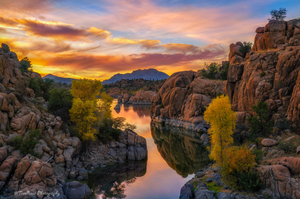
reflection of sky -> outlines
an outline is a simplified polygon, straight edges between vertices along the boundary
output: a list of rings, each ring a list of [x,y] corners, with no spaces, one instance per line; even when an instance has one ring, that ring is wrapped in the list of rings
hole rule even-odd
[[[148,116],[139,117],[136,112],[134,112],[132,107],[129,107],[129,110],[125,113],[123,105],[118,115],[113,109],[113,117],[125,117],[127,122],[133,124],[137,126],[136,132],[140,135],[146,138],[148,151],[147,171],[145,175],[137,178],[136,182],[131,184],[127,185],[125,193],[128,199],[161,199],[178,198],[179,196],[181,187],[190,179],[193,177],[190,174],[186,179],[177,174],[176,171],[169,167],[158,151],[155,143],[151,136],[150,124],[151,118]]]

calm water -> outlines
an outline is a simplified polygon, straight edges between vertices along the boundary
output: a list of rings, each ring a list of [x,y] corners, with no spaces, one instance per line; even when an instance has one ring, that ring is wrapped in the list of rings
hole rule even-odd
[[[122,164],[115,165],[99,170],[92,175],[89,183],[93,184],[94,191],[98,199],[113,198],[140,199],[174,199],[179,198],[180,189],[187,181],[193,177],[196,171],[208,164],[208,156],[206,150],[199,144],[199,135],[195,135],[190,132],[184,132],[180,129],[168,129],[164,127],[151,125],[150,110],[150,106],[143,106],[139,105],[131,106],[122,106],[119,112],[113,111],[113,117],[125,117],[128,123],[135,124],[137,127],[136,132],[140,135],[146,138],[148,151],[148,161],[143,161],[129,162]]]

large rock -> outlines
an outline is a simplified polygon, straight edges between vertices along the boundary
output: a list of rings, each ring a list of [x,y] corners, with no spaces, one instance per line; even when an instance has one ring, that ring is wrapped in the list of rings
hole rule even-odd
[[[273,195],[273,198],[280,198],[295,199],[300,198],[300,193],[299,180],[291,177],[291,174],[288,168],[284,166],[280,165],[272,165],[268,166],[260,166],[256,169],[264,186],[270,189]]]
[[[274,146],[278,144],[278,141],[272,139],[266,138],[264,138],[261,142],[261,144],[265,147],[270,147]]]
[[[63,186],[63,190],[65,194],[68,199],[87,199],[91,197],[92,193],[89,187],[85,184],[80,183],[76,181],[72,181],[72,182],[67,183]]]
[[[193,192],[194,188],[193,185],[192,185],[188,183],[186,184],[181,188],[180,193],[179,199],[194,199],[194,190]]]
[[[197,187],[195,191],[195,199],[212,199],[216,198],[214,196],[215,192],[214,191],[210,191],[208,190],[208,186],[204,183],[200,183]]]
[[[183,72],[175,73],[168,78],[157,94],[155,99],[152,101],[151,112],[153,121],[161,122],[168,121],[168,124],[180,127],[189,128],[191,127],[193,131],[202,127],[207,123],[203,119],[203,113],[205,109],[210,103],[212,98],[214,98],[220,94],[225,94],[225,81],[203,79],[197,76],[200,74],[192,71],[185,71]]]
[[[14,174],[10,181],[9,180],[8,191],[11,192],[20,191],[24,192],[28,191],[37,193],[35,192],[39,191],[50,192],[54,190],[57,182],[54,172],[50,164],[43,161],[32,156],[29,154],[22,158],[18,164]]]
[[[152,100],[155,98],[157,93],[154,91],[148,91],[140,90],[134,94],[136,95],[131,97],[130,97],[128,101],[127,99],[127,102],[124,97],[124,102],[126,101],[126,103],[137,104],[151,104]],[[127,93],[126,98],[126,99],[128,98]],[[124,96],[125,98],[125,95]]]

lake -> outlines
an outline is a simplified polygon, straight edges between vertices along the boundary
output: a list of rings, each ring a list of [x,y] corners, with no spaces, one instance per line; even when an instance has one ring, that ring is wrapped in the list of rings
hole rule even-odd
[[[93,184],[95,194],[97,199],[114,198],[141,199],[172,199],[179,198],[180,190],[183,185],[194,176],[195,172],[204,167],[209,163],[208,154],[204,147],[200,143],[200,136],[193,132],[189,132],[182,129],[167,127],[151,124],[150,111],[150,106],[140,105],[122,105],[120,111],[112,111],[113,117],[122,117],[126,118],[126,122],[137,125],[135,132],[146,138],[148,151],[148,161],[136,161],[123,163],[110,166],[96,170],[90,177],[89,184]],[[115,101],[113,107],[116,103]]]

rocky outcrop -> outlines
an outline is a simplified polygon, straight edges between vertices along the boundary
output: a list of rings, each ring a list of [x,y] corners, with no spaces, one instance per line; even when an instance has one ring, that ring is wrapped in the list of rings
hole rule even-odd
[[[138,135],[134,132],[130,131],[126,131],[121,133],[121,137],[120,141],[112,141],[109,145],[104,145],[100,143],[94,143],[89,146],[90,153],[82,155],[80,163],[81,165],[81,161],[83,166],[88,169],[92,169],[101,166],[103,166],[117,162],[121,162],[122,163],[128,160],[143,160],[147,159],[147,148],[146,139]],[[80,169],[75,168],[76,177]],[[72,164],[75,165],[77,164]]]
[[[225,81],[204,79],[198,76],[201,74],[191,71],[187,71],[183,72],[175,73],[169,77],[158,93],[156,97],[152,103],[151,109],[152,119],[155,122],[163,123],[179,127],[183,127],[187,129],[201,131],[206,131],[208,127],[203,119],[203,113],[205,109],[209,104],[213,98],[220,94],[224,94]]]
[[[262,165],[257,168],[260,178],[264,185],[265,186],[270,190],[271,190],[271,197],[277,199],[282,198],[286,198],[295,199],[300,198],[299,178],[298,177],[294,178],[292,177],[291,173],[288,168],[282,165],[267,165],[269,166]]]
[[[157,94],[155,91],[146,91],[140,90],[133,96],[131,96],[128,100],[128,97],[124,95],[124,102],[128,103],[129,104],[142,104],[140,105],[147,104],[151,104],[151,103],[155,98]]]
[[[297,128],[299,121],[298,107],[299,101],[297,97],[299,84],[298,75],[300,67],[300,45],[296,42],[299,38],[298,30],[300,26],[300,20],[292,20],[287,22],[281,21],[271,21],[263,28],[258,28],[256,31],[257,33],[252,51],[245,56],[244,61],[240,62],[235,62],[231,61],[228,74],[228,79],[226,87],[226,91],[230,98],[233,109],[239,112],[241,117],[237,119],[241,122],[245,122],[247,118],[245,114],[250,115],[252,105],[256,105],[259,101],[267,102],[269,108],[272,113],[277,113],[284,117],[287,111],[287,117]],[[230,47],[230,54],[237,54],[234,48]]]

